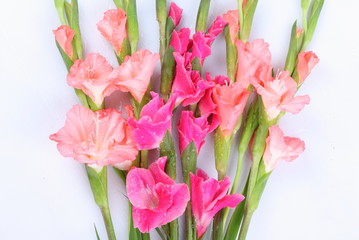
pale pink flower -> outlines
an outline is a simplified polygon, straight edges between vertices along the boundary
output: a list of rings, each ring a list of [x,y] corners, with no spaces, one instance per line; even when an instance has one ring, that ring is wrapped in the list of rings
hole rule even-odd
[[[151,91],[152,100],[143,107],[140,114],[140,118],[137,120],[132,117],[128,120],[129,124],[133,127],[133,136],[136,142],[139,149],[149,149],[158,148],[167,130],[171,131],[171,125],[172,113],[175,103],[176,97],[171,97],[165,105],[163,99],[161,99],[157,93]]]
[[[248,42],[244,43],[244,42],[240,40],[236,40],[236,45],[237,49],[238,59],[236,79],[237,82],[241,82],[244,88],[248,88],[249,84],[250,84],[250,80],[254,75],[258,69],[265,65],[270,65],[271,61],[271,54],[269,50],[269,45],[262,39],[257,39],[252,42]]]
[[[71,68],[69,73],[67,76],[67,84],[75,88],[80,89],[92,99],[96,105],[100,106],[104,99],[104,97],[108,96],[116,90],[112,83],[113,82],[111,76],[110,76],[113,70],[112,66],[110,65],[104,57],[99,54],[93,53],[87,55],[86,60],[76,60]]]
[[[227,13],[223,14],[223,18],[228,24],[229,32],[231,39],[232,43],[234,44],[236,39],[237,39],[240,28],[239,18],[238,14],[238,10],[229,10]]]
[[[218,211],[226,207],[235,208],[244,198],[244,196],[237,194],[227,195],[227,192],[230,186],[230,181],[229,177],[225,177],[225,179],[221,181],[208,177],[206,173],[202,170],[198,168],[196,175],[190,173],[191,189],[191,199],[192,213],[195,220],[197,237],[198,239],[203,236],[212,219]]]
[[[318,57],[317,56],[314,52],[310,51],[306,52],[301,52],[298,56],[298,60],[297,69],[299,77],[299,83],[297,84],[302,84],[307,77],[311,72],[312,70],[316,65],[319,61]]]
[[[306,104],[309,104],[310,100],[309,95],[301,96],[294,96],[297,91],[297,84],[294,79],[291,78],[288,71],[283,71],[278,74],[274,79],[272,76],[272,68],[269,66],[264,67],[258,72],[256,77],[252,78],[252,85],[255,87],[258,94],[261,95],[268,118],[269,121],[275,119],[279,115],[281,111],[288,112],[295,114],[299,113],[303,109]]]
[[[174,26],[176,26],[180,23],[182,16],[182,12],[183,10],[176,5],[175,2],[172,2],[170,6],[169,12],[169,16],[172,20],[174,24]]]
[[[68,111],[65,126],[56,133],[51,135],[50,139],[57,142],[57,147],[60,153],[65,157],[71,157],[80,162],[87,163],[91,166],[104,166],[109,165],[121,168],[123,170],[128,170],[133,160],[135,160],[138,150],[132,136],[131,130],[127,124],[126,120],[121,117],[121,113],[113,109],[100,110],[93,112],[85,107],[79,105],[75,105]]]
[[[305,143],[298,138],[294,138],[285,136],[279,127],[280,126],[276,125],[269,128],[269,134],[266,140],[266,148],[264,153],[263,158],[265,164],[266,172],[270,172],[278,165],[281,160],[285,161],[290,162],[296,159],[305,149]]]
[[[114,78],[116,86],[120,91],[126,92],[130,92],[137,102],[141,102],[143,97],[146,92],[157,61],[158,61],[160,57],[159,54],[150,52],[149,50],[142,49],[135,52],[135,53],[130,56],[126,56],[123,63],[115,70],[113,72],[112,77]]]
[[[176,52],[182,55],[186,52],[189,51],[189,46],[191,42],[190,37],[190,29],[188,28],[182,28],[177,32],[175,29],[172,33],[171,41],[170,42],[170,46],[172,46],[175,51]]]
[[[172,93],[176,94],[177,98],[176,105],[182,104],[182,106],[185,106],[197,103],[204,95],[206,90],[214,85],[208,82],[201,78],[198,71],[186,70],[185,65],[185,58],[179,54],[175,52],[173,53],[176,63],[176,72],[175,77],[172,88]]]
[[[223,85],[217,84],[213,89],[212,97],[213,101],[216,105],[216,110],[218,114],[220,120],[220,124],[219,126],[224,136],[230,136],[235,128],[238,124],[239,119],[242,114],[248,98],[249,96],[249,91],[243,88],[243,86],[238,82],[228,85]],[[225,81],[229,83],[229,80]]]
[[[127,36],[126,27],[126,23],[127,19],[125,10],[120,9],[110,9],[112,10],[107,10],[104,14],[104,18],[97,24],[97,28],[101,33],[112,45],[117,55],[119,55],[121,50],[123,41]]]
[[[71,29],[68,25],[62,25],[55,30],[53,30],[53,31],[56,40],[65,53],[69,56],[70,59],[73,59],[73,50],[72,41],[74,37],[75,33],[75,31]]]
[[[180,153],[182,153],[189,144],[193,141],[196,147],[197,153],[198,154],[205,141],[204,140],[207,135],[215,129],[209,125],[208,120],[207,122],[207,117],[203,116],[201,117],[195,118],[192,111],[183,111],[178,125]]]
[[[133,206],[132,213],[134,223],[134,227],[139,229],[142,232],[150,232],[150,230],[161,226],[170,222],[181,216],[185,210],[190,197],[189,191],[186,184],[178,184],[165,173],[164,170],[166,162],[166,157],[159,159],[150,165],[149,169],[137,168],[132,168],[127,175],[126,184],[127,194],[130,201]]]

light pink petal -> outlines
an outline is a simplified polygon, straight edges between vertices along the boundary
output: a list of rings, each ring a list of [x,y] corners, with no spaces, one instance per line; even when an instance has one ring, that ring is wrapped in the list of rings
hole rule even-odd
[[[52,31],[54,32],[55,38],[58,43],[63,50],[69,57],[71,60],[73,57],[73,48],[72,43],[75,33],[75,31],[71,29],[68,25],[63,25]]]
[[[124,39],[127,38],[126,23],[127,19],[125,10],[119,9],[110,9],[112,10],[107,10],[104,14],[104,18],[97,24],[97,28],[101,33],[113,46],[117,55],[120,54],[121,48],[122,48],[122,44]]]
[[[304,107],[306,105],[310,103],[310,97],[307,95],[303,95],[305,96],[298,96],[294,97],[291,101],[285,104],[281,105],[280,109],[284,111],[289,112],[295,114],[299,113]]]
[[[307,77],[311,72],[312,70],[316,65],[319,61],[319,59],[315,53],[311,51],[307,52],[301,52],[298,56],[298,60],[297,69],[299,76],[299,83],[297,84],[302,84]]]
[[[287,150],[287,156],[283,158],[283,160],[289,162],[295,160],[300,154],[304,152],[305,148],[305,144],[304,141],[300,140],[299,138],[285,137],[284,136],[284,141],[287,146],[286,152]]]
[[[234,43],[238,36],[239,31],[240,27],[239,19],[238,10],[229,10],[228,12],[223,15],[223,19],[228,23],[229,32],[231,39],[232,43]]]
[[[174,24],[174,26],[177,26],[179,24],[182,17],[182,12],[183,10],[176,5],[175,2],[172,2],[170,6],[169,12],[169,16],[172,20]]]

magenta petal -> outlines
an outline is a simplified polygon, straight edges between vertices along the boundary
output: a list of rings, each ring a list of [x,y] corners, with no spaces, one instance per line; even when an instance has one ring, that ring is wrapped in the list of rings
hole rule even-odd
[[[178,31],[178,33],[175,29],[172,33],[171,41],[170,42],[170,46],[172,46],[175,51],[181,55],[188,51],[190,42],[190,29],[188,28],[183,28]]]
[[[211,55],[211,49],[209,45],[208,46],[207,41],[203,32],[198,32],[193,35],[192,60],[193,59],[196,57],[201,61],[199,62],[203,63],[204,59],[210,55]]]
[[[177,26],[179,24],[182,17],[182,12],[183,10],[177,6],[173,1],[170,6],[169,12],[169,16],[172,20],[175,26]]]
[[[217,212],[226,207],[234,208],[235,207],[242,201],[244,200],[244,196],[243,196],[240,194],[232,194],[234,195],[229,195],[225,196],[219,200],[218,201],[211,211],[209,211],[207,217],[212,218],[214,217]]]
[[[227,24],[227,22],[220,16],[218,16],[212,24],[208,30],[207,38],[208,36],[207,44],[209,44],[210,45],[224,28]]]
[[[142,233],[146,233],[150,232],[150,230],[158,227],[162,225],[163,220],[166,216],[166,212],[157,212],[147,209],[141,209],[134,207],[133,206],[132,212],[134,224],[134,227],[139,229]]]
[[[190,172],[191,192],[191,199],[192,213],[195,219],[202,219],[203,213],[204,213],[203,196],[203,188],[202,190],[203,179],[191,173]]]
[[[161,157],[163,158],[160,158],[155,162],[150,165],[149,170],[151,173],[155,181],[155,182],[170,185],[175,184],[175,181],[167,175],[164,171],[164,169],[166,161],[166,157]]]
[[[172,206],[167,209],[166,216],[163,220],[162,224],[166,224],[176,219],[181,216],[184,212],[187,206],[187,204],[190,199],[190,195],[188,187],[186,184],[173,184],[175,185],[171,185],[172,199]]]
[[[172,205],[173,204],[172,187],[171,185],[165,185],[162,183],[157,183],[154,189],[155,194],[158,200],[158,203],[156,207],[152,210],[158,212],[163,212],[170,208]]]

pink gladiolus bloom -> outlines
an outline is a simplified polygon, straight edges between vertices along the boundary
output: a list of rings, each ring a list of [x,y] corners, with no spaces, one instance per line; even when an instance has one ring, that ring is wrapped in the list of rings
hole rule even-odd
[[[196,227],[197,239],[201,238],[204,234],[212,219],[218,211],[226,207],[235,208],[245,197],[239,194],[227,195],[227,192],[230,186],[230,180],[228,176],[224,180],[220,181],[208,177],[206,173],[202,170],[198,168],[196,175],[190,173],[191,189],[191,193],[192,213],[195,219],[196,223]]]
[[[189,191],[186,184],[178,184],[165,173],[164,170],[166,162],[166,157],[164,157],[150,165],[149,169],[137,168],[132,168],[127,175],[126,186],[128,197],[133,206],[132,211],[134,224],[134,228],[138,228],[141,232],[148,232],[153,229],[168,223],[181,216],[184,212],[190,197]]]
[[[120,9],[110,9],[112,10],[108,10],[104,13],[104,17],[97,25],[98,29],[101,33],[112,45],[117,55],[121,54],[120,53],[123,41],[127,36],[126,27],[126,23],[127,19],[125,10]]]
[[[237,125],[239,119],[242,114],[248,98],[249,96],[249,91],[248,91],[242,87],[241,83],[237,82],[230,85],[221,85],[217,84],[213,89],[212,97],[213,101],[216,105],[216,110],[220,119],[220,128],[224,136],[230,136]]]
[[[75,34],[75,31],[71,29],[68,25],[63,25],[54,30],[53,31],[56,40],[65,53],[69,56],[70,59],[73,59],[73,50],[72,41]]]
[[[128,118],[129,125],[133,127],[133,136],[140,150],[158,148],[167,130],[171,131],[171,126],[172,112],[174,107],[175,101],[175,97],[171,97],[168,102],[164,105],[163,99],[161,99],[157,93],[151,91],[152,100],[142,108],[139,121],[133,118]]]
[[[270,65],[271,61],[271,54],[269,50],[269,45],[262,39],[258,39],[251,42],[247,42],[245,43],[240,40],[236,40],[236,43],[238,58],[236,81],[242,83],[243,87],[247,89],[250,83],[250,80],[254,75],[258,69],[265,65]]]
[[[182,55],[189,50],[190,40],[190,29],[188,28],[183,28],[178,31],[178,33],[175,29],[172,33],[171,41],[170,42],[170,46],[172,46],[176,52]]]
[[[288,71],[283,71],[278,74],[274,79],[272,76],[272,69],[269,65],[261,69],[256,77],[252,79],[252,84],[256,89],[258,94],[261,95],[268,118],[269,121],[275,119],[279,115],[281,111],[289,112],[295,114],[299,113],[303,109],[306,104],[309,104],[310,100],[309,95],[301,96],[294,96],[297,90],[297,84],[294,79],[291,78]]]
[[[200,61],[202,65],[204,61],[210,54],[211,56],[211,49],[210,44],[207,43],[207,40],[203,32],[198,32],[193,35],[192,60],[196,57],[200,60]]]
[[[170,6],[169,12],[169,16],[172,20],[174,24],[174,26],[176,26],[180,23],[182,16],[182,12],[183,10],[177,6],[173,1]]]
[[[298,56],[298,62],[297,67],[299,78],[299,83],[297,84],[302,84],[307,77],[311,72],[312,70],[319,61],[318,57],[317,56],[314,52],[310,51],[306,52],[301,52]]]
[[[83,90],[87,95],[91,97],[95,104],[99,106],[103,103],[104,97],[108,96],[116,90],[112,83],[111,72],[112,74],[113,69],[112,67],[103,56],[95,53],[91,53],[87,55],[86,60],[76,60],[72,67],[71,66],[70,72],[67,76],[67,84],[75,88]]]
[[[238,10],[229,10],[228,12],[223,15],[224,20],[227,21],[230,35],[232,43],[234,44],[236,39],[237,39],[240,28],[239,18],[238,14]]]
[[[185,58],[179,54],[175,52],[173,54],[176,61],[176,73],[174,81],[172,88],[172,91],[177,97],[176,105],[181,104],[184,106],[190,105],[196,103],[204,96],[206,90],[214,85],[208,82],[201,78],[198,71],[187,71],[185,67]]]
[[[289,162],[295,160],[305,149],[305,143],[298,138],[294,138],[285,136],[279,127],[280,126],[276,125],[269,128],[269,134],[266,140],[266,148],[263,157],[267,173],[271,171],[277,166],[279,162],[283,160]]]
[[[112,76],[115,80],[115,84],[120,91],[126,92],[130,92],[137,102],[141,102],[143,97],[146,92],[157,61],[159,60],[160,56],[159,54],[150,52],[149,50],[142,49],[135,52],[135,53],[130,56],[126,56],[123,63],[113,72]]]
[[[193,141],[195,144],[197,150],[197,154],[199,153],[201,148],[205,141],[204,140],[207,135],[214,130],[208,122],[207,117],[203,116],[198,118],[195,118],[192,111],[183,111],[178,125],[179,137],[179,145],[181,154],[189,144]]]
[[[131,167],[131,162],[135,160],[138,150],[132,137],[131,131],[125,119],[121,117],[121,113],[113,109],[100,110],[93,112],[85,107],[79,105],[75,105],[68,111],[65,126],[56,133],[51,135],[50,139],[57,142],[57,147],[60,153],[65,157],[71,157],[80,162],[87,163],[91,166],[102,166],[111,165],[119,168],[123,170],[127,170]]]
[[[223,30],[227,23],[221,16],[218,16],[212,24],[208,30],[208,33],[206,34],[207,44],[209,45],[213,44],[212,43],[219,34]]]

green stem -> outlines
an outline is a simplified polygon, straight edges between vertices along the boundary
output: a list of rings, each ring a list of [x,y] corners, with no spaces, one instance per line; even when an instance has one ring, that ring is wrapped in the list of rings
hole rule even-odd
[[[245,240],[246,238],[246,236],[248,232],[249,227],[253,214],[253,212],[247,212],[247,210],[245,210],[245,212],[242,224],[241,229],[238,240]]]
[[[225,218],[224,220],[225,209],[223,209],[217,213],[214,218],[213,225],[212,240],[222,240],[223,238],[224,231],[225,225]]]
[[[200,31],[205,32],[206,32],[206,28],[209,11],[210,4],[210,0],[201,0],[200,5],[198,10],[196,26],[196,32]]]
[[[137,46],[139,39],[138,21],[137,17],[137,13],[136,0],[128,0],[128,4],[126,14],[127,12],[127,31],[130,43],[131,48],[131,52],[132,54],[137,51]]]
[[[148,168],[148,150],[142,150],[140,151],[141,157],[141,164],[140,162],[141,168]]]
[[[132,206],[130,202],[129,203],[129,208],[128,219],[129,227],[128,225],[129,229],[129,239],[132,240],[141,240],[141,234],[138,229],[134,228],[132,214]]]
[[[140,234],[142,235],[142,240],[150,240],[150,234],[148,233],[144,233]]]
[[[107,204],[106,206],[100,207],[101,212],[104,220],[108,237],[109,240],[116,240],[116,238],[112,221],[110,212],[109,207]]]

